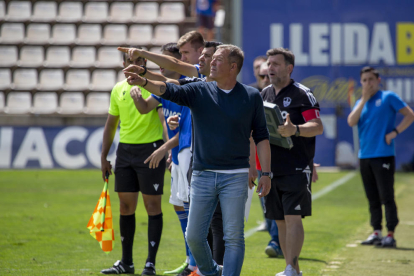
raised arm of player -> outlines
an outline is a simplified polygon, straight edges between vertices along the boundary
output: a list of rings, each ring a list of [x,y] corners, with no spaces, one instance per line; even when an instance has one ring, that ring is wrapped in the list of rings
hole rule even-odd
[[[146,99],[143,98],[141,93],[141,89],[137,86],[133,86],[130,91],[131,98],[132,98],[137,109],[141,114],[146,114],[153,110],[155,108],[161,103],[153,97],[149,97]]]
[[[170,70],[180,73],[182,75],[190,77],[198,77],[198,71],[194,65],[186,63],[180,60],[170,56],[154,53],[140,49],[130,48],[118,47],[118,50],[124,53],[128,53],[131,59],[133,60],[139,57],[142,57],[155,63],[161,67]]]
[[[113,141],[117,128],[119,120],[119,116],[115,116],[108,114],[108,117],[105,126],[103,135],[103,139],[101,155],[101,165],[102,177],[104,181],[105,179],[105,175],[107,171],[110,175],[112,175],[111,168],[112,170],[112,166],[107,159],[106,159]]]

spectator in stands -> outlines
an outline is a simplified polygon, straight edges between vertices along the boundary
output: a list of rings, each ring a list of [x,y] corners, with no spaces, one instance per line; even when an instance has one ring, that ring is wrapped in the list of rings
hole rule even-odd
[[[394,237],[395,229],[398,223],[397,208],[395,203],[394,194],[395,152],[394,139],[407,128],[411,125],[414,120],[414,114],[411,108],[394,92],[379,90],[381,79],[377,70],[371,67],[364,67],[360,72],[360,79],[362,87],[362,97],[356,103],[353,110],[348,117],[348,123],[351,127],[357,125],[360,142],[360,148],[359,152],[361,176],[363,181],[365,192],[368,199],[371,218],[371,225],[374,231],[366,240],[361,243],[364,245],[379,245],[383,247],[396,247],[396,241]],[[382,205],[385,205],[385,214],[387,225],[388,235],[382,238]],[[403,120],[395,127],[396,114],[399,112],[404,116]]]
[[[196,6],[197,22],[198,32],[206,36],[207,41],[212,41],[214,38],[214,26],[215,14],[218,9],[217,8],[219,4],[219,0],[196,0]]]
[[[254,75],[256,79],[256,82],[254,83],[249,84],[249,86],[251,86],[259,90],[260,91],[264,88],[260,83],[261,80],[259,75],[260,73],[260,67],[262,63],[267,61],[267,57],[265,56],[259,56],[254,59],[253,66]]]
[[[125,80],[116,84],[112,91],[108,117],[104,130],[101,161],[102,178],[107,173],[112,174],[111,170],[112,166],[106,159],[120,120],[120,142],[118,146],[115,170],[115,190],[118,194],[120,202],[120,228],[122,248],[122,260],[115,262],[112,268],[101,270],[102,274],[133,274],[135,270],[132,257],[134,236],[136,227],[135,214],[138,198],[138,193],[141,192],[148,217],[148,255],[144,269],[141,275],[155,275],[155,263],[163,226],[163,222],[161,206],[161,197],[163,193],[165,166],[165,157],[161,160],[156,168],[152,168],[145,161],[152,153],[163,145],[162,137],[163,129],[159,115],[163,116],[161,110],[154,110],[146,115],[142,115],[137,111],[130,93],[132,86]],[[141,66],[145,65],[146,60],[142,58],[132,59],[124,54],[124,68],[132,63]],[[150,93],[141,87],[142,94],[144,98],[150,97]]]
[[[271,166],[274,174],[271,191],[265,199],[266,218],[276,220],[279,232],[279,241],[285,258],[286,266],[285,270],[277,275],[297,276],[302,274],[299,269],[299,257],[304,241],[304,233],[302,218],[311,215],[312,200],[311,195],[311,187],[313,160],[315,151],[315,136],[323,134],[323,126],[319,114],[319,105],[310,89],[291,79],[291,74],[294,67],[294,55],[291,51],[281,48],[267,50],[268,72],[272,85],[266,87],[261,93],[263,100],[278,105],[285,119],[285,124],[278,127],[278,133],[284,137],[291,137],[294,147],[290,149],[283,148],[275,145],[271,145]],[[265,176],[263,172],[261,179]]]
[[[213,56],[210,75],[215,81],[211,82],[201,82],[179,86],[172,84],[148,80],[133,73],[126,73],[129,83],[141,85],[164,98],[190,107],[194,122],[194,152],[193,173],[191,183],[191,197],[192,201],[187,232],[187,241],[198,265],[198,271],[192,275],[221,275],[221,268],[213,260],[206,241],[209,224],[219,198],[223,215],[223,223],[226,245],[223,268],[223,275],[235,276],[240,274],[244,256],[244,210],[247,197],[250,147],[250,132],[257,144],[259,156],[264,171],[270,174],[270,159],[269,138],[264,113],[262,100],[257,90],[237,82],[236,78],[240,71],[243,63],[244,54],[238,47],[231,45],[220,45]],[[258,187],[259,196],[264,196],[269,192],[270,184],[270,178],[264,177],[260,181]],[[255,108],[240,108],[241,105],[255,106]],[[220,148],[220,151],[212,151],[211,148]],[[220,112],[210,112],[213,110],[220,110]]]

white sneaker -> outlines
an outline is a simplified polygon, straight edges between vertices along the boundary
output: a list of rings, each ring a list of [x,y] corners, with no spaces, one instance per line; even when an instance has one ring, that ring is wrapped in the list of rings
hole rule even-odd
[[[297,273],[295,269],[290,265],[288,265],[283,272],[280,272],[275,275],[278,276],[302,276],[302,271],[299,273]]]
[[[265,221],[264,221],[257,227],[257,231],[267,231],[267,225]]]

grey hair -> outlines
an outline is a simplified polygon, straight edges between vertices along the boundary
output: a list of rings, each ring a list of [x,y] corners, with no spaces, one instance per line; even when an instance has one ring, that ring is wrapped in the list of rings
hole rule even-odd
[[[244,52],[238,47],[234,45],[228,44],[223,44],[225,45],[220,45],[217,47],[217,51],[219,49],[228,50],[229,52],[228,58],[231,63],[236,63],[237,65],[238,73],[240,72],[243,65],[244,59]]]

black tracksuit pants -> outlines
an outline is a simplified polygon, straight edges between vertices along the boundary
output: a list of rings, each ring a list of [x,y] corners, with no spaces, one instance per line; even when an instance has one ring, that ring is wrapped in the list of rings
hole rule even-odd
[[[382,157],[376,158],[360,159],[360,170],[365,190],[369,203],[369,208],[371,216],[371,224],[374,230],[382,230],[382,204],[385,208],[385,214],[388,231],[394,231],[398,223],[397,209],[394,197],[394,183],[395,163],[395,159],[394,155],[389,157]]]

